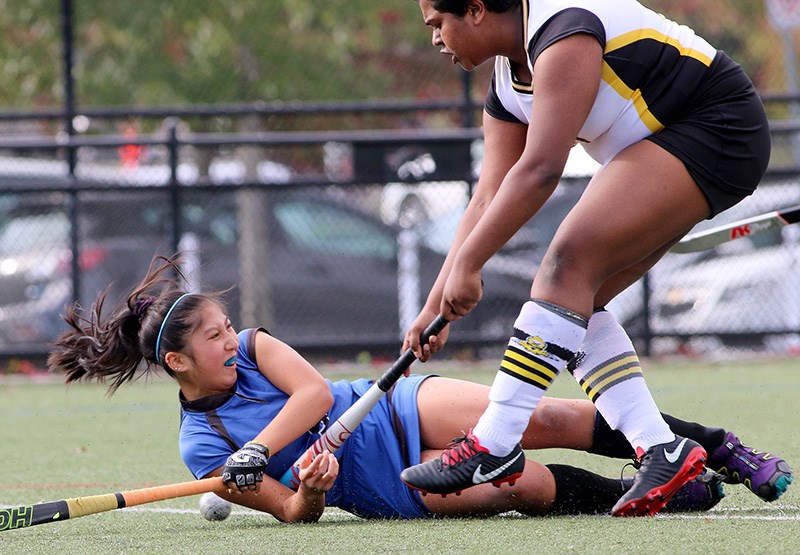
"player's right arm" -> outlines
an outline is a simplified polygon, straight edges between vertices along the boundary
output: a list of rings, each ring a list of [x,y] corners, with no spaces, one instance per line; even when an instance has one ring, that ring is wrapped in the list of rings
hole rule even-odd
[[[227,491],[215,492],[221,497],[233,503],[270,514],[280,521],[288,523],[317,522],[325,510],[325,495],[333,486],[339,471],[338,461],[332,453],[325,451],[315,457],[308,466],[300,469],[300,485],[297,491],[292,490],[279,482],[265,475],[259,490],[233,494]],[[205,477],[221,475],[221,467]]]
[[[528,125],[499,119],[483,112],[484,153],[480,176],[473,195],[459,224],[452,244],[438,276],[419,315],[407,331],[403,344],[402,351],[410,347],[421,361],[427,361],[432,353],[439,351],[444,345],[448,335],[448,328],[437,336],[431,337],[428,346],[420,347],[420,335],[439,313],[443,289],[451,268],[453,260],[460,247],[482,216],[509,170],[519,159],[525,146]]]

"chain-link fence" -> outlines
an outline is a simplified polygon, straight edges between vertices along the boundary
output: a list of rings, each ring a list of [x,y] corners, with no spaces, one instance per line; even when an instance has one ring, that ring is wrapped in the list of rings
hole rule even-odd
[[[243,326],[261,325],[300,348],[334,351],[396,350],[401,332],[414,316],[444,259],[458,217],[469,197],[473,175],[472,156],[479,142],[479,130],[460,130],[456,133],[371,132],[181,135],[176,124],[164,134],[138,137],[134,142],[123,136],[74,140],[65,159],[32,156],[61,149],[59,140],[0,141],[5,156],[0,157],[0,252],[3,258],[0,280],[4,306],[0,307],[0,354],[44,354],[47,342],[65,328],[59,317],[65,305],[76,301],[87,308],[107,285],[111,285],[106,307],[111,310],[137,282],[155,254],[185,253],[185,273],[191,287],[224,291],[234,321]],[[494,337],[528,291],[530,278],[489,270],[498,276],[487,290],[488,302],[463,329],[463,338],[481,344]],[[439,181],[419,183],[420,176]]]
[[[380,141],[349,134],[308,138],[309,143],[277,142],[271,137],[228,135],[228,145],[209,144],[210,137],[193,137],[183,144],[175,133],[162,144],[124,144],[77,147],[75,174],[70,177],[67,163],[11,156],[0,159],[0,179],[7,184],[0,195],[0,352],[7,355],[45,353],[47,343],[65,328],[59,316],[66,304],[76,301],[87,307],[110,284],[108,309],[120,302],[143,274],[154,254],[184,253],[184,266],[189,288],[224,290],[233,321],[243,326],[261,325],[300,348],[325,352],[394,351],[409,320],[415,317],[442,263],[468,198],[473,176],[436,162],[462,157],[461,169],[477,166],[481,141],[463,131],[458,138],[385,134]],[[792,352],[798,348],[800,293],[797,282],[800,247],[795,226],[788,226],[692,254],[668,254],[647,276],[609,305],[647,353],[698,353],[707,355]],[[455,326],[453,344],[474,348],[503,344],[521,302],[527,298],[530,281],[559,222],[580,196],[588,177],[566,178],[546,206],[484,269],[485,299],[474,313]],[[789,206],[800,198],[797,174],[770,173],[756,194],[698,229]],[[296,177],[294,168],[262,157],[264,149],[281,147],[324,154],[317,171]],[[126,166],[122,161],[131,147],[151,150],[154,163]],[[342,158],[328,164],[352,169],[333,181],[325,173],[324,152]],[[586,171],[577,160],[567,170],[576,174]],[[201,176],[197,159],[211,160]],[[198,155],[206,147],[227,155]],[[369,181],[394,173],[396,180]],[[354,155],[363,148],[370,156]]]

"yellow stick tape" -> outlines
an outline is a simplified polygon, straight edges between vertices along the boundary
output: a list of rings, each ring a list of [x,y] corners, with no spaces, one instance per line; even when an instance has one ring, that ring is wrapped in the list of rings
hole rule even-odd
[[[120,504],[117,496],[124,498],[124,506],[132,506],[186,496],[215,491],[223,491],[225,487],[220,476],[193,481],[126,491],[78,498],[66,499],[70,518],[79,517],[120,508]]]
[[[77,498],[66,499],[69,511],[69,517],[73,518],[106,511],[113,510],[118,508],[118,501],[114,493]]]

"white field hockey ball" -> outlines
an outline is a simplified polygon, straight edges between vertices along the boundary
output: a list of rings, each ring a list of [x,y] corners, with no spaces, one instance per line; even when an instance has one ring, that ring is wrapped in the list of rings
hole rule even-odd
[[[232,504],[228,501],[221,498],[212,492],[203,494],[200,498],[199,503],[200,514],[207,520],[212,521],[220,521],[225,519],[231,514]]]

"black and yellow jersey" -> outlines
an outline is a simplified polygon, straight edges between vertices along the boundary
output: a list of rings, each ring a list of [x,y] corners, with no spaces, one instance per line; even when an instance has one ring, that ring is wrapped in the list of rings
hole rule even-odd
[[[604,165],[624,148],[660,130],[671,122],[677,120],[691,103],[691,97],[705,77],[717,50],[688,27],[674,22],[632,0],[522,0],[525,35],[531,73],[540,53],[557,41],[577,33],[587,33],[597,38],[604,50],[601,82],[595,103],[576,140],[583,141],[587,153]],[[485,106],[488,114],[502,119],[530,124],[531,103],[535,92],[531,83],[523,83],[516,79],[508,59],[498,56],[495,61],[494,71]]]

